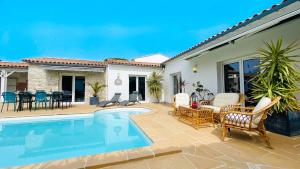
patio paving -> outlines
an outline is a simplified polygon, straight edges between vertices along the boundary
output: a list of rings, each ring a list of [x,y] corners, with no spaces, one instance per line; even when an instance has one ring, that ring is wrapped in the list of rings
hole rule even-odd
[[[287,137],[268,132],[274,150],[266,148],[264,143],[257,134],[250,133],[233,130],[229,133],[225,142],[220,140],[220,127],[205,127],[197,130],[187,125],[180,122],[169,114],[172,109],[170,106],[162,104],[139,104],[131,107],[147,107],[153,109],[153,113],[148,113],[141,115],[136,115],[132,116],[133,119],[150,138],[154,141],[151,150],[145,148],[137,153],[133,151],[125,153],[119,152],[120,157],[131,161],[119,164],[98,166],[88,165],[89,164],[94,164],[92,158],[78,158],[77,165],[68,166],[68,168],[90,168],[121,169],[173,169],[218,168],[247,168],[251,169],[300,168],[300,137]],[[33,116],[63,114],[67,114],[90,113],[100,109],[94,106],[84,105],[76,105],[71,108],[60,110],[44,110],[16,112],[11,111],[0,113],[0,118],[5,117],[14,117]],[[168,155],[155,156],[144,158],[139,158],[139,160],[129,160],[139,156],[141,151],[146,154],[152,153],[158,154],[166,147],[176,147],[182,150],[182,152]],[[66,160],[61,160],[64,161],[53,165],[33,165],[32,168],[65,168],[67,164]]]

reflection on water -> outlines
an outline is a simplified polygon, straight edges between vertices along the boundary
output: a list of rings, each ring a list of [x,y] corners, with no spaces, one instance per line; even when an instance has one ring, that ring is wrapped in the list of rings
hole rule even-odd
[[[128,116],[132,112],[125,112],[115,113],[97,113],[93,116],[82,117],[73,119],[67,119],[53,120],[45,122],[27,122],[12,124],[1,124],[0,137],[0,167],[29,164],[35,162],[45,161],[85,155],[96,154],[150,145],[152,143],[145,136],[134,124]]]

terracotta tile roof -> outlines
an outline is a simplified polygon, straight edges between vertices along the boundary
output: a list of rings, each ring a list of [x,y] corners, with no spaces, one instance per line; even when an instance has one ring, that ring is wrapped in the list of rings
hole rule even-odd
[[[24,62],[31,63],[40,64],[59,65],[69,65],[80,66],[99,67],[103,67],[109,64],[124,65],[136,66],[151,67],[160,67],[161,65],[162,64],[155,63],[137,62],[133,61],[117,60],[110,60],[101,62],[101,61],[82,60],[72,59],[53,58],[44,57],[42,58],[33,58],[23,59]]]
[[[23,59],[24,62],[30,63],[41,64],[58,65],[66,65],[79,66],[96,67],[104,67],[107,65],[104,62],[88,60],[83,60],[71,59],[53,58],[43,57],[45,58],[33,58]]]
[[[26,69],[28,68],[28,64],[23,62],[0,62],[0,68],[15,68]]]
[[[284,7],[297,1],[298,0],[283,0],[281,3],[277,4],[274,5],[269,8],[264,10],[259,13],[255,14],[251,17],[244,20],[231,27],[227,28],[227,29],[222,31],[195,45],[181,52],[168,60],[163,63],[165,63],[183,55],[197,48],[207,44],[210,42],[215,40],[229,33],[234,31],[251,23],[264,17],[269,14],[279,10],[280,9]]]
[[[109,61],[104,62],[108,64],[123,65],[137,66],[148,67],[161,67],[161,64],[157,63],[153,63],[141,62],[130,61],[122,60],[107,60]]]

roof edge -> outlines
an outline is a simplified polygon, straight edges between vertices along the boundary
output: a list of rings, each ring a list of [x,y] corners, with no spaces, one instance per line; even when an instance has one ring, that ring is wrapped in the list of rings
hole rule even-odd
[[[268,15],[285,7],[298,1],[299,3],[300,1],[300,0],[283,0],[282,2],[271,6],[270,8],[263,10],[259,13],[254,14],[253,16],[242,21],[233,26],[226,29],[212,36],[201,42],[174,56],[162,63],[163,64],[165,64],[190,52],[202,46],[220,38],[227,34],[232,32],[242,27],[246,26],[251,23]]]

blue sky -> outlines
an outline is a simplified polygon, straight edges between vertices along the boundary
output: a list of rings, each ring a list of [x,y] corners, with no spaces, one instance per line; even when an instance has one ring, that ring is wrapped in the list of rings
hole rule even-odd
[[[46,56],[51,57],[57,57],[100,60],[109,57],[121,57],[129,59],[144,55],[156,53],[161,53],[171,57],[182,51],[219,32],[281,1],[277,0],[216,0],[212,1],[188,0],[183,1],[175,0],[150,0],[152,1],[132,0],[49,0],[0,0],[0,60],[7,61],[19,61],[23,58]]]

